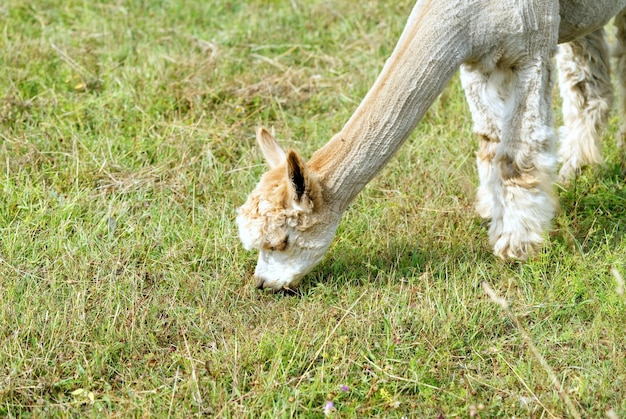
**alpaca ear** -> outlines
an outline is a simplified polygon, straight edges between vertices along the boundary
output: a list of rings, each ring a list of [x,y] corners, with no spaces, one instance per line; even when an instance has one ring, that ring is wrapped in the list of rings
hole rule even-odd
[[[293,150],[289,150],[287,154],[287,175],[292,187],[292,191],[294,192],[294,197],[296,204],[305,204],[303,197],[310,192],[309,189],[309,175],[306,166],[304,162],[297,152]]]
[[[259,146],[270,168],[275,168],[284,162],[286,157],[285,153],[271,133],[266,129],[262,127],[259,127],[256,132],[256,138]]]

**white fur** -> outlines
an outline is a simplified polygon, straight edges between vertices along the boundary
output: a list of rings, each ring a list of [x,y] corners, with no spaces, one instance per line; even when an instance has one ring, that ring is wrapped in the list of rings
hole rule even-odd
[[[563,103],[563,115],[564,125],[559,129],[560,143],[559,153],[562,164],[559,174],[559,181],[567,182],[585,166],[601,165],[603,161],[600,140],[600,135],[607,121],[613,100],[608,47],[604,37],[604,30],[600,29],[577,40],[560,45],[556,60],[559,71],[559,85]]]
[[[270,288],[275,290],[282,289],[293,289],[298,287],[303,277],[311,271],[321,260],[333,240],[336,227],[333,229],[323,230],[320,235],[314,238],[309,236],[307,243],[301,238],[298,240],[285,251],[260,250],[257,264],[254,275],[257,287],[262,288]]]
[[[491,218],[493,203],[493,194],[491,182],[493,167],[492,161],[495,156],[500,140],[501,132],[501,123],[513,110],[514,105],[511,82],[513,73],[508,69],[500,69],[496,68],[491,71],[486,71],[475,65],[462,65],[460,70],[462,84],[472,116],[474,127],[474,132],[480,139],[479,149],[476,160],[480,185],[477,190],[476,209],[480,216],[486,219]]]
[[[489,235],[495,254],[504,259],[524,259],[544,242],[543,234],[548,227],[555,211],[556,203],[551,190],[551,183],[557,160],[554,151],[554,137],[551,125],[551,105],[549,98],[552,88],[551,63],[540,56],[515,72],[508,68],[494,68],[484,65],[463,66],[461,75],[462,81],[475,124],[474,131],[484,139],[477,157],[480,185],[477,195],[477,209],[480,215],[491,220]]]
[[[332,242],[339,220],[330,225],[324,225],[325,228],[317,228],[310,230],[304,235],[296,229],[298,216],[302,211],[294,210],[286,211],[285,222],[285,233],[288,239],[286,249],[276,250],[263,248],[263,233],[266,229],[264,223],[273,221],[268,218],[255,219],[261,222],[255,222],[244,216],[241,211],[236,220],[238,225],[240,240],[247,250],[258,250],[259,254],[254,276],[257,288],[270,288],[276,290],[288,288],[292,289],[298,286],[302,278],[318,264]]]
[[[615,35],[616,37],[616,42],[613,53],[617,61],[617,77],[620,90],[619,108],[622,116],[626,114],[626,8],[615,16],[614,24],[617,30]],[[626,138],[626,117],[620,118],[620,128],[617,140],[617,145],[621,150],[624,164],[626,164],[626,141],[623,140]]]

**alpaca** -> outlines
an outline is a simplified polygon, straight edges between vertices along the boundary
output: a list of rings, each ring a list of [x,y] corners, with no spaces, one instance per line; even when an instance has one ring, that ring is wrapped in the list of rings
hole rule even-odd
[[[306,163],[295,150],[283,151],[271,133],[262,128],[257,131],[257,141],[270,167],[238,212],[237,220],[240,239],[246,249],[258,249],[259,255],[254,277],[258,288],[284,289],[297,287],[303,278],[322,258],[332,240],[343,213],[354,198],[393,156],[458,69],[480,143],[477,158],[479,180],[476,207],[480,216],[490,219],[489,240],[495,255],[503,259],[524,260],[541,247],[557,206],[552,184],[555,177],[559,152],[563,163],[559,176],[565,181],[587,164],[597,164],[602,161],[597,140],[611,103],[608,58],[602,28],[614,15],[620,44],[620,83],[624,85],[625,0],[523,0],[478,0],[470,2],[458,0],[418,0],[394,50],[371,89],[343,128]],[[561,149],[557,152],[552,115],[553,59],[558,43],[566,43],[556,59],[561,70],[560,86],[563,91],[566,128],[561,129]]]

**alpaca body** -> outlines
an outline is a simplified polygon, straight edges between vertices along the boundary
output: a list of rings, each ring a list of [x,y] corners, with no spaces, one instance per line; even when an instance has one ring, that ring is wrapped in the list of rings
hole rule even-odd
[[[343,213],[352,200],[392,157],[454,74],[459,69],[480,144],[477,159],[480,182],[477,195],[477,209],[480,215],[491,220],[489,236],[495,254],[504,259],[524,259],[541,246],[557,205],[552,189],[558,159],[552,117],[553,57],[559,42],[571,42],[558,57],[559,66],[567,71],[560,84],[564,92],[565,121],[571,125],[580,124],[576,131],[562,130],[562,179],[574,174],[585,164],[601,162],[596,138],[610,107],[610,99],[604,99],[607,76],[596,77],[596,73],[608,74],[607,55],[601,28],[614,15],[619,29],[626,1],[590,0],[549,1],[489,0],[464,1],[422,0],[415,5],[398,43],[373,86],[344,127],[305,164],[295,151],[284,152],[270,133],[262,129],[256,133],[259,144],[271,168],[263,177],[240,210],[237,219],[241,240],[246,248],[260,250],[255,275],[257,286],[275,289],[296,287],[304,276],[319,262],[332,240]],[[591,114],[590,122],[579,121]]]

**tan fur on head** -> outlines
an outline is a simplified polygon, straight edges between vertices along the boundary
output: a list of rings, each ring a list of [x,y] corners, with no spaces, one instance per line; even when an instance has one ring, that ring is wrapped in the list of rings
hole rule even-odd
[[[288,175],[286,164],[283,164],[267,172],[263,177],[244,205],[239,210],[239,217],[246,220],[248,230],[256,231],[259,235],[253,235],[254,239],[243,241],[246,249],[275,248],[285,239],[288,227],[303,231],[315,224],[315,209],[322,207],[321,196],[318,183],[309,180],[307,193],[297,199],[293,185]]]
[[[276,141],[273,134],[263,127],[259,127],[256,132],[256,136],[257,142],[266,160],[271,168],[275,168],[282,164],[285,161],[286,157],[285,153]]]
[[[268,131],[262,128],[257,131],[257,140],[264,155],[272,169],[263,175],[259,183],[239,210],[237,220],[239,227],[240,238],[246,249],[257,249],[260,253],[256,271],[257,285],[261,287],[281,288],[297,286],[297,282],[319,261],[332,239],[338,221],[329,217],[328,206],[323,200],[322,189],[315,173],[311,172],[297,152],[291,150],[285,153]],[[287,259],[291,260],[286,269],[282,262]],[[282,261],[280,267],[277,261]]]

